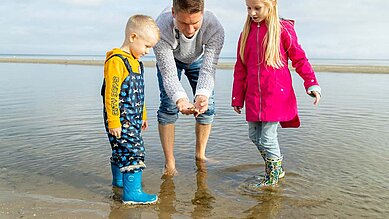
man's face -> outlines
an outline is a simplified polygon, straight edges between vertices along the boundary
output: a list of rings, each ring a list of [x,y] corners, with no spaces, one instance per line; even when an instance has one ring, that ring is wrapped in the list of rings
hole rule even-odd
[[[195,33],[201,27],[203,15],[203,12],[199,12],[191,14],[186,12],[180,11],[179,11],[175,13],[173,9],[173,18],[174,16],[176,22],[176,26],[180,32],[184,34],[186,38],[192,38]]]

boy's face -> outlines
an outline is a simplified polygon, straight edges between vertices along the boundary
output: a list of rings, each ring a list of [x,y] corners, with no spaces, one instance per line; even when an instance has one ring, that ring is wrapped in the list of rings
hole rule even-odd
[[[197,30],[200,29],[202,23],[203,13],[204,12],[200,12],[189,14],[191,13],[181,11],[175,12],[174,13],[174,9],[172,9],[173,15],[177,27],[179,31],[185,35],[185,37],[190,38],[194,35]]]
[[[148,32],[142,35],[136,33],[132,33],[130,36],[130,50],[132,55],[137,59],[149,53],[149,51],[158,41],[157,37],[156,36],[153,31],[146,31]]]

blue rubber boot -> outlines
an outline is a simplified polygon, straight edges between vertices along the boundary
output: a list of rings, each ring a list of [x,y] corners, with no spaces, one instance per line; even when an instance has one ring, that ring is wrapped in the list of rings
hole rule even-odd
[[[111,163],[111,169],[113,178],[112,181],[112,185],[117,187],[122,188],[123,186],[123,173],[120,172],[120,168],[117,166]]]
[[[123,191],[122,200],[124,204],[137,205],[148,204],[152,204],[156,203],[158,199],[157,195],[153,194],[147,194],[143,192],[142,187],[142,171],[132,173],[128,172],[123,174]]]

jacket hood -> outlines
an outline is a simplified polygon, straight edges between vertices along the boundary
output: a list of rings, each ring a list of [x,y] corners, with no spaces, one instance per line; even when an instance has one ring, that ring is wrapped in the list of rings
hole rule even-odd
[[[132,54],[126,52],[119,48],[113,48],[113,49],[107,52],[106,55],[106,59],[110,58],[112,55],[117,54],[123,55],[125,57],[131,60],[131,59],[135,59]]]

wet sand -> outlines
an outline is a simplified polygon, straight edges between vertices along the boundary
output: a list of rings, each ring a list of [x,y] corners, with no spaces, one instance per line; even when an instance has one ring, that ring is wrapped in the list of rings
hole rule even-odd
[[[389,74],[389,66],[360,65],[329,65],[321,64],[319,65],[313,65],[315,72],[320,72],[353,73],[384,73]],[[58,59],[44,59],[22,58],[0,58],[0,63],[28,63],[51,64],[58,64],[81,65],[103,65],[105,61],[101,60],[80,60]],[[229,62],[219,62],[218,67],[220,69],[233,69],[235,63]],[[155,67],[155,61],[143,61],[145,67]],[[293,69],[290,65],[291,71]]]

